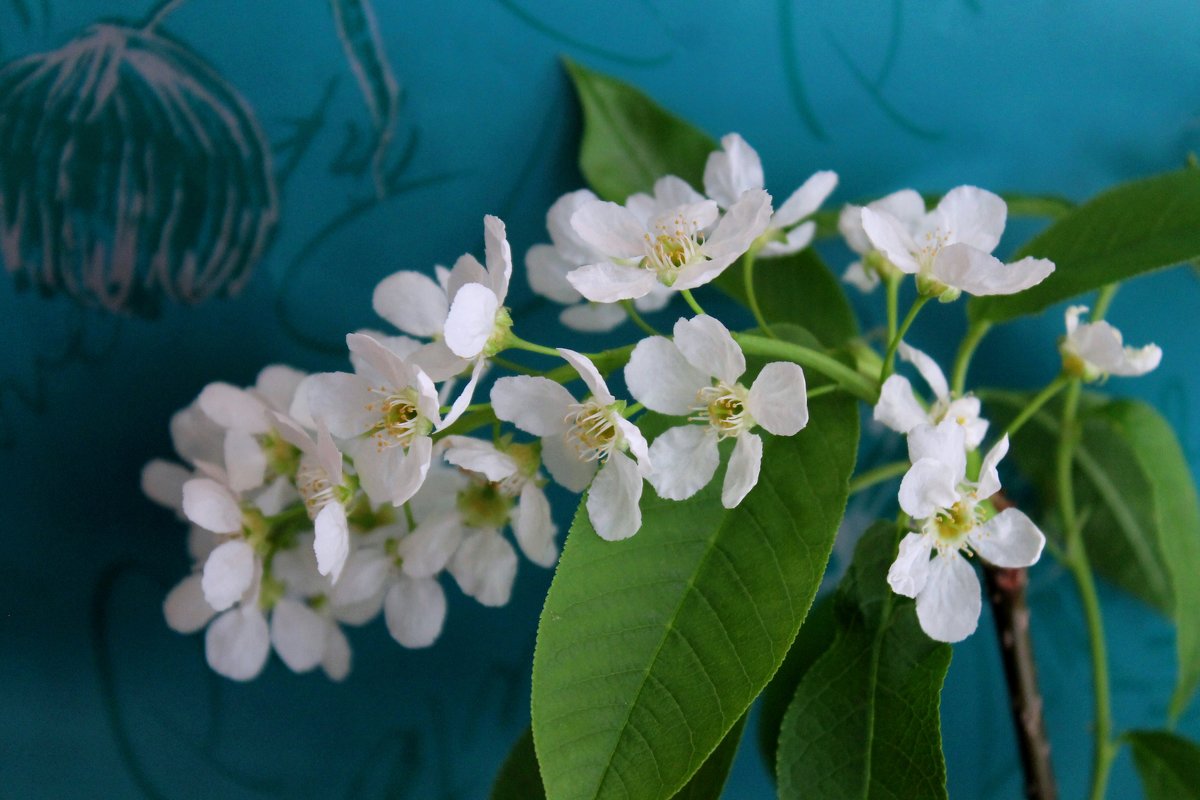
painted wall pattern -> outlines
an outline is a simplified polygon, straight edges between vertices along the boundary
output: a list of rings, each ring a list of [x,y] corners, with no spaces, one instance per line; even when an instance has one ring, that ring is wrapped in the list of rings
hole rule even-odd
[[[197,639],[174,636],[161,621],[160,599],[184,563],[183,530],[138,494],[137,471],[148,458],[167,454],[166,419],[211,379],[244,380],[272,360],[320,370],[342,363],[340,331],[371,323],[370,288],[396,268],[425,268],[472,248],[483,212],[504,216],[518,249],[542,240],[542,215],[557,194],[576,185],[577,111],[556,58],[561,53],[631,80],[716,135],[737,128],[759,149],[781,188],[824,166],[842,174],[841,202],[906,183],[930,190],[961,183],[1082,197],[1114,181],[1172,167],[1200,146],[1200,20],[1184,0],[1003,4],[974,0],[725,3],[618,0],[599,6],[523,0],[455,0],[431,5],[384,0],[169,0],[160,4],[90,0],[0,1],[0,230],[0,467],[6,503],[0,566],[1,796],[479,798],[527,716],[528,674],[536,615],[550,576],[525,570],[510,606],[497,611],[457,602],[440,644],[429,652],[402,651],[376,629],[352,639],[358,660],[347,684],[291,675],[277,663],[248,687],[224,682],[205,669]],[[947,702],[943,711],[953,797],[1014,797],[1016,763],[993,643],[979,635],[957,649],[946,691],[971,702]],[[1122,292],[1113,313],[1131,340],[1163,344],[1165,367],[1136,388],[1171,417],[1195,468],[1200,465],[1195,337],[1186,328],[1200,297],[1200,283],[1186,270],[1137,281]],[[1084,782],[1087,671],[1080,614],[1064,577],[1049,565],[1033,574],[1034,613],[1074,626],[1035,632],[1061,780],[1067,796]],[[1107,591],[1117,704],[1132,723],[1164,706],[1173,669],[1170,628],[1135,602]],[[1028,342],[1023,362],[990,366],[996,382],[1029,385],[1056,368],[1054,313],[998,333],[993,350]],[[762,797],[769,786],[749,745],[740,756],[729,797]],[[517,279],[512,303],[549,326],[553,318]],[[1118,769],[1113,793],[1136,791],[1128,758]],[[867,494],[853,511],[865,520],[886,497]],[[1195,710],[1182,727],[1200,732]],[[944,356],[935,336],[921,346]]]

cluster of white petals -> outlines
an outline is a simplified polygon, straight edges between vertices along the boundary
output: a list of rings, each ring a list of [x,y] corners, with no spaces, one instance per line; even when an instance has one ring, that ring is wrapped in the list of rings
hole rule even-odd
[[[1070,306],[1065,313],[1066,335],[1060,343],[1060,349],[1066,372],[1088,381],[1095,381],[1110,375],[1131,377],[1143,375],[1157,368],[1162,359],[1162,351],[1157,345],[1151,344],[1138,348],[1124,345],[1121,332],[1105,320],[1080,324],[1079,317],[1088,311],[1087,306]]]

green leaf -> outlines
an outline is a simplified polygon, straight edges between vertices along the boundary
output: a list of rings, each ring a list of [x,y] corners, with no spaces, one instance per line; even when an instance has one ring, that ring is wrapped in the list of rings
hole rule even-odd
[[[1200,504],[1186,458],[1171,426],[1150,405],[1130,399],[1106,400],[1096,395],[1086,395],[1079,418],[1083,426],[1082,441],[1077,445],[1074,478],[1076,502],[1085,515],[1083,534],[1090,560],[1103,576],[1172,617],[1177,627],[1178,678],[1169,713],[1177,718],[1200,683]],[[1059,429],[1057,406],[1046,406],[1018,434],[1012,448],[1018,464],[1040,486],[1045,507],[1052,509],[1055,497],[1053,460],[1043,456],[1054,449]],[[1003,411],[994,420],[999,425],[1031,399],[1020,393],[987,393],[988,403]]]
[[[1125,735],[1131,746],[1135,765],[1139,774],[1147,800],[1200,800],[1200,746],[1186,739],[1165,731],[1133,731]]]
[[[1171,266],[1200,256],[1200,170],[1190,168],[1116,186],[1069,212],[1019,250],[1015,257],[1033,256],[1053,260],[1057,270],[1039,285],[1014,295],[971,298],[968,310],[972,318],[998,322],[1041,311],[1054,304],[1114,282],[1121,281],[1152,270]]]
[[[622,203],[633,193],[651,191],[655,179],[670,174],[683,178],[695,187],[701,187],[706,157],[719,146],[711,137],[664,108],[639,90],[624,82],[587,68],[569,59],[563,59],[577,92],[583,111],[583,132],[579,160],[580,169],[592,189],[602,198]]]
[[[951,646],[930,640],[921,630],[911,600],[893,594],[886,583],[886,572],[896,553],[897,531],[895,524],[879,523],[866,533],[856,549],[854,561],[838,592],[836,616],[839,630],[835,642],[804,675],[784,719],[780,735],[777,768],[778,796],[783,800],[794,798],[946,798],[945,767],[941,744],[939,710],[940,694],[951,657]]]
[[[545,794],[536,759],[531,729],[527,728],[518,739],[510,751],[498,774],[490,795],[490,800],[544,800]]]
[[[511,750],[498,775],[490,796],[491,800],[542,800],[546,797],[536,758],[531,729],[527,728]],[[700,768],[671,800],[718,800],[727,780],[738,748],[745,723],[744,714]]]
[[[727,511],[720,503],[722,467],[707,488],[685,502],[661,501],[648,487],[642,499],[643,529],[624,542],[604,542],[594,533],[581,503],[542,613],[533,669],[533,731],[549,798],[667,798],[680,789],[737,722],[780,665],[816,593],[844,510],[858,439],[857,402],[836,392],[810,401],[810,424],[795,437],[765,437],[760,481],[738,508]]]
[[[816,252],[810,248],[797,253],[778,258],[758,258],[754,267],[755,292],[762,312],[770,324],[787,323],[801,326],[812,332],[825,347],[833,348],[858,335],[858,326],[854,312],[839,281]],[[713,284],[743,304],[748,302],[744,284],[744,261],[740,261],[720,275]]]
[[[785,713],[803,676],[832,643],[836,632],[833,595],[826,595],[815,601],[783,663],[774,677],[763,691],[759,714],[758,741],[760,752],[772,777],[776,774],[776,758],[780,731]]]

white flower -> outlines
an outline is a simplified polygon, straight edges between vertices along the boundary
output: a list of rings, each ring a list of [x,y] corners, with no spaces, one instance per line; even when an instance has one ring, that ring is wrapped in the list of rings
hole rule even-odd
[[[608,303],[647,296],[658,284],[679,290],[692,289],[711,281],[745,252],[765,230],[771,215],[770,195],[760,189],[747,190],[722,216],[715,201],[702,199],[681,204],[643,220],[632,210],[615,203],[595,201],[584,204],[572,215],[571,222],[580,239],[605,258],[571,271],[567,277],[574,288],[589,301]]]
[[[888,575],[888,583],[895,592],[916,599],[916,610],[922,629],[933,639],[953,643],[969,636],[976,628],[981,608],[980,583],[963,555],[972,553],[997,566],[1009,568],[1029,567],[1039,559],[1046,537],[1024,513],[1012,507],[983,522],[981,503],[1001,489],[997,465],[1009,449],[1006,435],[984,457],[977,483],[966,480],[965,428],[948,419],[936,426],[920,425],[909,433],[911,467],[901,483],[899,494],[900,507],[919,524],[919,531],[905,535]]]
[[[432,456],[431,432],[451,423],[452,418],[441,418],[438,394],[431,379],[418,367],[403,359],[372,337],[360,334],[349,334],[346,339],[350,350],[361,359],[359,370],[352,374],[340,372],[315,375],[306,382],[308,407],[313,417],[323,419],[334,436],[350,442],[350,452],[363,487],[373,501],[401,505],[414,495],[425,478]]]
[[[767,240],[758,253],[764,257],[780,256],[800,251],[811,244],[817,225],[811,220],[802,222],[816,211],[836,187],[838,179],[836,173],[829,171],[820,171],[811,176],[775,211],[761,236]],[[723,209],[731,208],[747,190],[764,189],[764,176],[761,161],[757,153],[739,134],[731,133],[721,139],[722,149],[711,153],[707,159],[704,175],[705,193]]]
[[[843,279],[863,292],[870,292],[880,283],[881,273],[885,275],[896,270],[887,260],[885,255],[875,249],[863,228],[861,214],[863,207],[849,204],[844,206],[839,216],[838,227],[848,247],[863,258],[850,264],[843,275]],[[868,204],[865,208],[890,214],[911,236],[915,236],[926,212],[924,201],[918,192],[905,188]]]
[[[624,539],[636,533],[641,524],[640,500],[643,477],[650,467],[646,441],[637,427],[623,416],[624,402],[616,400],[593,364],[584,355],[559,347],[559,352],[580,374],[592,394],[580,403],[562,386],[546,378],[522,376],[500,378],[493,387],[491,397],[496,416],[526,432],[542,438],[542,459],[553,480],[573,491],[580,492],[591,485],[586,505],[593,525],[599,535],[606,540]],[[633,453],[636,463],[625,454]]]
[[[718,441],[729,437],[737,440],[723,481],[722,502],[726,508],[735,508],[758,481],[763,443],[753,429],[758,425],[774,435],[792,436],[804,427],[808,420],[805,375],[799,365],[777,361],[764,367],[749,389],[737,381],[746,370],[745,356],[724,325],[710,316],[698,316],[690,320],[679,319],[674,326],[674,343],[664,337],[645,338],[635,347],[625,371],[626,382],[633,397],[655,412],[684,417],[703,424],[674,427],[658,437],[649,450],[653,468],[647,478],[661,497],[678,501],[692,496],[711,481],[718,463]]]
[[[553,244],[536,244],[526,254],[527,279],[534,292],[566,307],[558,317],[566,327],[583,332],[608,332],[629,318],[624,309],[618,304],[588,302],[567,279],[567,273],[578,267],[604,260],[604,255],[594,250],[576,234],[570,222],[573,213],[585,204],[599,200],[590,190],[582,189],[562,195],[547,211],[547,227]],[[668,304],[674,291],[657,283],[650,293],[632,301],[639,312],[659,311]]]
[[[880,396],[872,414],[875,420],[900,433],[906,434],[922,423],[936,425],[945,419],[953,420],[964,428],[966,450],[975,450],[987,433],[988,422],[980,417],[981,404],[978,398],[969,395],[956,399],[952,398],[945,375],[933,359],[926,354],[901,341],[898,351],[902,359],[913,364],[935,395],[935,400],[928,410],[923,407],[906,377],[894,374],[888,377],[881,388]]]
[[[1121,332],[1106,321],[1079,324],[1079,316],[1088,311],[1087,306],[1071,306],[1065,311],[1066,335],[1060,345],[1065,371],[1087,381],[1095,381],[1108,375],[1129,376],[1140,376],[1153,370],[1161,363],[1162,351],[1156,344],[1150,344],[1140,348],[1124,346]]]
[[[915,228],[886,211],[863,207],[860,221],[872,246],[883,253],[893,266],[905,273],[917,275],[918,290],[945,300],[954,300],[961,291],[977,296],[1013,294],[1040,283],[1055,269],[1051,261],[1027,257],[1007,266],[991,255],[999,241],[1006,222],[1006,203],[997,195],[972,186],[959,186],[947,193],[934,210],[925,214]]]

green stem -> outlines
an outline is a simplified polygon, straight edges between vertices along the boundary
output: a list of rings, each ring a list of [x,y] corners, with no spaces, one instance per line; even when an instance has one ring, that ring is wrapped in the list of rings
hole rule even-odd
[[[806,399],[813,399],[837,391],[840,387],[836,384],[826,384],[826,385],[810,389],[806,393]]]
[[[560,358],[562,358],[558,351],[552,348],[529,342],[521,338],[514,333],[509,332],[506,344],[508,347]]]
[[[1042,406],[1069,384],[1071,378],[1064,374],[1057,377],[1040,392],[1033,399],[1006,428],[1004,434],[1010,437],[1015,436],[1022,426],[1036,413],[1040,410]]]
[[[910,468],[911,464],[906,459],[882,465],[862,473],[849,482],[849,493],[852,495],[878,484],[893,479],[902,475]]]
[[[1064,562],[1074,577],[1080,596],[1088,632],[1092,665],[1095,714],[1093,756],[1089,795],[1089,800],[1104,800],[1109,774],[1117,749],[1112,734],[1111,700],[1106,647],[1101,610],[1092,569],[1088,557],[1075,506],[1072,469],[1074,445],[1078,434],[1076,418],[1082,382],[1072,377],[1064,400],[1056,464],[1058,496],[1066,544]]]
[[[901,275],[893,271],[889,272],[886,281],[886,301],[888,334],[886,339],[889,343],[896,338],[899,315],[898,307],[899,301],[899,293],[901,282]]]
[[[537,370],[504,358],[499,356],[494,356],[489,359],[493,364],[502,368],[518,374],[531,375],[542,374]]]
[[[878,387],[875,382],[830,356],[807,347],[758,335],[743,333],[734,333],[734,337],[745,354],[780,358],[788,360],[820,373],[836,381],[842,388],[869,403],[874,403],[878,395]]]
[[[1096,302],[1091,314],[1091,321],[1094,322],[1102,320],[1106,314],[1119,287],[1118,283],[1112,283],[1106,285],[1099,291]]]
[[[778,338],[774,333],[761,310],[758,300],[754,280],[754,272],[757,248],[753,247],[744,255],[743,271],[744,287],[749,307],[760,330],[770,338]]]
[[[706,313],[693,296],[690,290],[682,290],[680,293],[688,304],[696,314],[705,315]]]
[[[640,314],[631,300],[622,300],[620,303],[633,323],[644,332],[652,336],[658,336],[662,334],[645,320]]]
[[[954,396],[961,396],[965,389],[965,385],[970,363],[977,348],[992,326],[992,322],[981,320],[971,324],[965,337],[960,344],[953,368],[952,375],[952,391]]]
[[[883,367],[879,379],[881,384],[893,371],[896,352],[900,343],[913,323],[922,307],[927,303],[930,298],[922,294],[913,303],[897,331],[891,338],[885,355]]]
[[[645,408],[643,404],[639,402],[635,402],[626,406],[623,412],[623,416],[627,419]]]

